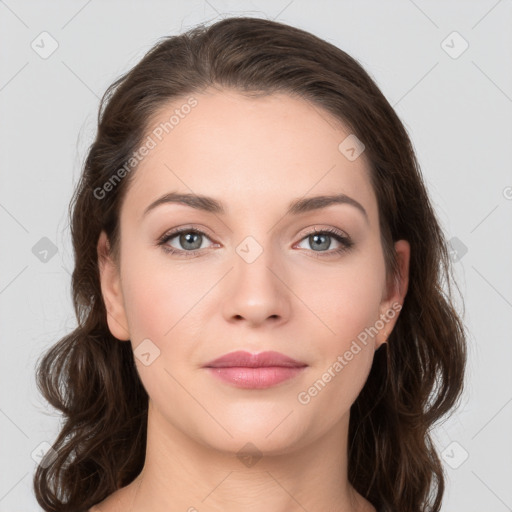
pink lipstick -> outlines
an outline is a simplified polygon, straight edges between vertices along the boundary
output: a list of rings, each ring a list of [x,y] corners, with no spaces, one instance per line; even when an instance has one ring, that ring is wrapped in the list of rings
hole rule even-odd
[[[236,351],[227,354],[208,363],[204,367],[208,369],[214,376],[224,381],[237,387],[249,389],[264,389],[278,384],[292,378],[302,372],[302,370],[308,365],[277,352],[271,351],[262,352],[258,354],[253,354],[243,351]]]

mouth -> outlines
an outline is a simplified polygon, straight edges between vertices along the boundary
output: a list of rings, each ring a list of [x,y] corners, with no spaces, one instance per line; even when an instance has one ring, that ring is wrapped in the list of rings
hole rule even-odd
[[[210,362],[204,366],[212,375],[229,384],[240,388],[251,389],[263,389],[271,387],[295,377],[302,372],[308,365],[277,352],[270,351],[257,354],[253,354],[243,351],[237,351],[225,355]]]

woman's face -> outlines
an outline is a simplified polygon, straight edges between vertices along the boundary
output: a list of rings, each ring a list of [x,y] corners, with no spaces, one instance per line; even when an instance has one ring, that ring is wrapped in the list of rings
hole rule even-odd
[[[398,289],[387,287],[376,199],[370,183],[365,153],[354,159],[360,147],[355,146],[349,135],[328,113],[302,100],[279,94],[253,99],[228,91],[196,95],[197,105],[184,109],[172,129],[154,131],[188,100],[178,101],[157,113],[148,134],[155,144],[138,166],[122,206],[120,216],[120,272],[109,262],[101,267],[102,287],[108,311],[109,330],[119,339],[131,341],[140,378],[150,397],[155,421],[163,428],[176,429],[207,446],[234,452],[249,441],[263,452],[281,453],[308,443],[347,422],[349,410],[367,379],[375,351],[391,332],[408,285],[406,277]],[[241,350],[253,353],[276,351],[307,365],[279,383],[242,384],[231,381],[221,380],[206,364],[222,355]],[[211,200],[194,201],[195,206],[169,201],[151,205],[165,194],[207,195]],[[408,274],[409,245],[403,240],[395,245],[403,268]],[[351,198],[341,202],[310,202],[316,196],[338,196]],[[179,227],[184,233],[163,238]],[[291,204],[298,202],[299,206],[288,212]],[[99,248],[106,241],[102,233]]]

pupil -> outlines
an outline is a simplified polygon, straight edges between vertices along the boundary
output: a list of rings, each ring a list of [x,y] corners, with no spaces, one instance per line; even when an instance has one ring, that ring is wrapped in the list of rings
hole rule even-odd
[[[197,233],[193,233],[189,232],[184,235],[182,235],[182,239],[183,239],[185,244],[190,244],[194,245],[194,238],[196,238],[195,242],[197,246],[197,239],[199,238],[199,234]],[[196,248],[200,247],[201,244],[199,243],[198,247],[194,246],[193,245],[192,249],[196,249]]]
[[[317,243],[318,240],[323,238],[325,241],[328,237],[325,235],[313,235],[314,243],[313,245],[317,247],[318,248],[319,247],[323,249],[328,249],[330,244],[328,243],[330,242],[323,242]]]

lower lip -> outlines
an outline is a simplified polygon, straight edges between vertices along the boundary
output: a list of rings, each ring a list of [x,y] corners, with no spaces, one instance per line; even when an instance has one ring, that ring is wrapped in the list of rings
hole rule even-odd
[[[297,376],[306,367],[259,367],[255,368],[243,367],[233,367],[215,368],[209,367],[208,369],[216,377],[237,387],[249,389],[263,389],[273,386]]]

